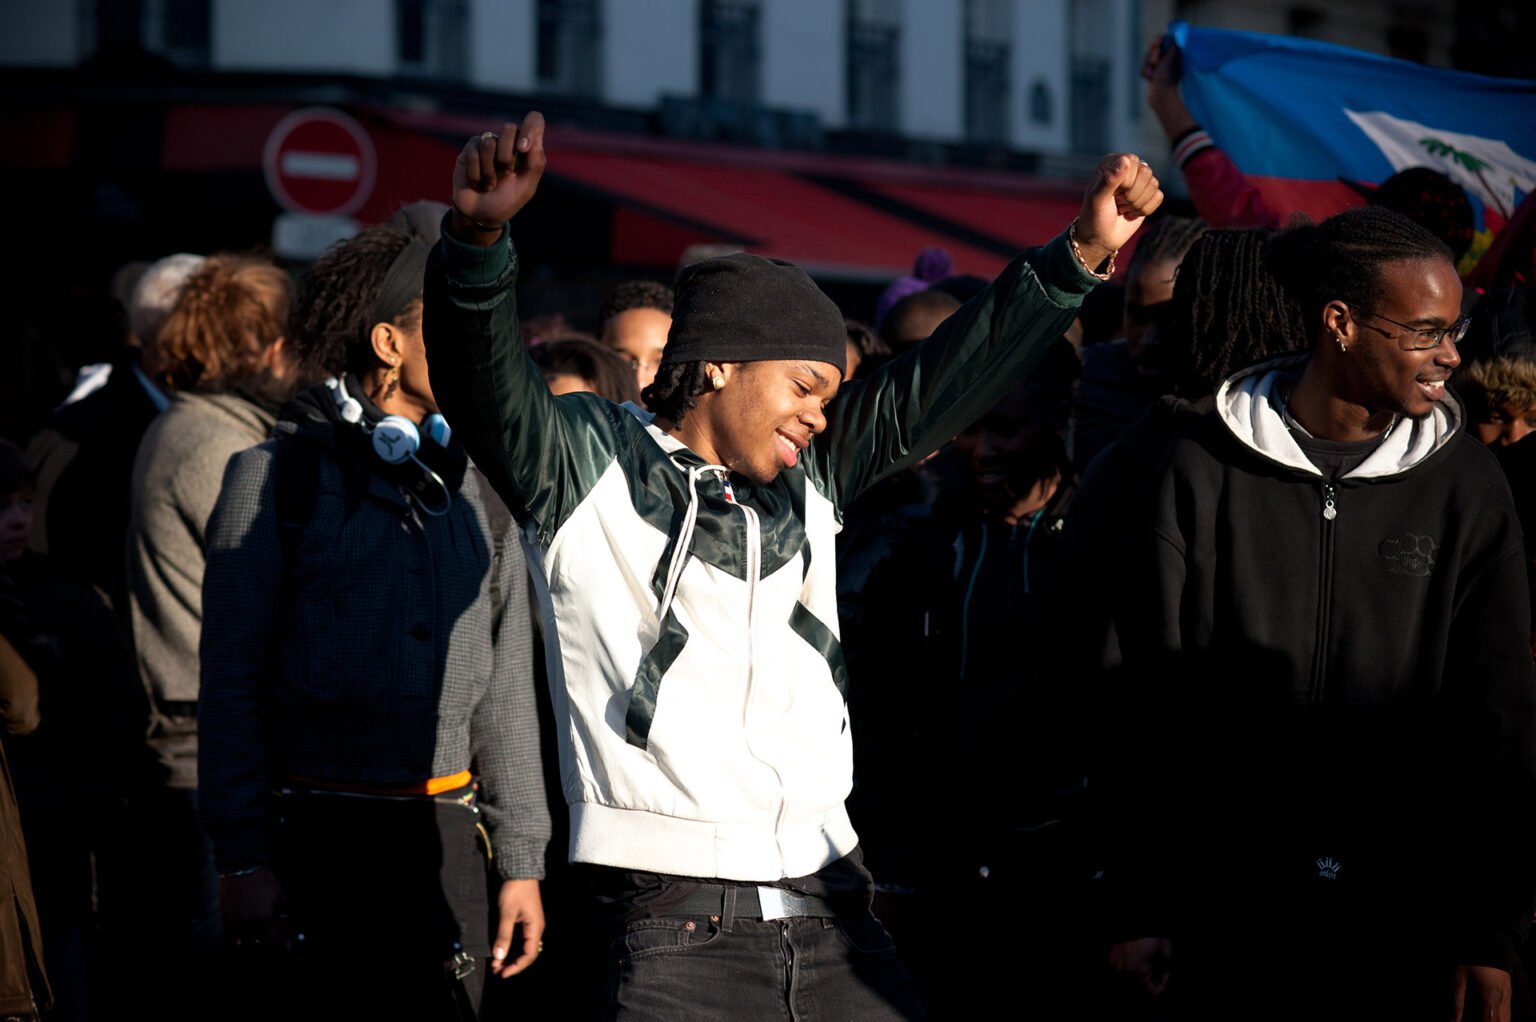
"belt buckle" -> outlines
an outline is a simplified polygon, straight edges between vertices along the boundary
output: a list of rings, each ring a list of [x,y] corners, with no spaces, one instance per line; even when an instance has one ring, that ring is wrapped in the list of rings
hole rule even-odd
[[[786,902],[785,891],[781,888],[766,886],[756,887],[762,920],[768,921],[785,918],[792,914]]]

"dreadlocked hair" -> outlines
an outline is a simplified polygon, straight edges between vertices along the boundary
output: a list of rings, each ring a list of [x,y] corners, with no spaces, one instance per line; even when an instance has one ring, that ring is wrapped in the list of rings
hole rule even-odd
[[[1387,263],[1417,260],[1452,262],[1451,251],[1442,240],[1401,214],[1382,207],[1371,206],[1344,211],[1316,224],[1303,222],[1280,232],[1270,243],[1266,261],[1272,273],[1298,305],[1307,331],[1315,338],[1322,330],[1322,310],[1330,301],[1339,301],[1363,311],[1371,311],[1379,301],[1381,289],[1380,269]]]
[[[209,257],[182,285],[175,304],[156,333],[155,344],[159,377],[171,389],[204,393],[225,392],[263,376],[267,351],[285,335],[292,289],[287,274],[269,260],[244,255],[220,254]]]
[[[1163,336],[1166,355],[1181,392],[1187,397],[1203,396],[1239,367],[1306,348],[1309,343],[1299,309],[1265,265],[1265,248],[1277,232],[1270,228],[1210,230],[1198,239],[1186,253],[1175,278],[1169,331]]]
[[[311,267],[303,280],[293,311],[290,336],[304,379],[314,379],[338,375],[348,371],[361,374],[373,366],[374,357],[368,331],[375,324],[365,322],[380,292],[392,262],[413,241],[411,234],[379,225],[329,247]],[[410,330],[420,323],[422,307],[419,299],[408,304],[392,324]]]
[[[605,323],[618,314],[635,309],[648,308],[663,312],[670,316],[674,305],[674,292],[672,288],[662,283],[650,280],[640,279],[623,282],[616,286],[600,311],[599,323]]]
[[[657,371],[653,383],[642,391],[642,399],[646,407],[658,417],[667,419],[675,425],[682,424],[688,411],[696,407],[696,398],[712,389],[705,361],[699,361],[663,364]]]
[[[1138,240],[1126,272],[1126,280],[1132,279],[1143,270],[1148,263],[1162,261],[1179,262],[1195,242],[1210,228],[1203,219],[1174,216],[1167,216],[1147,226]]]
[[[1464,362],[1455,375],[1454,384],[1457,394],[1466,406],[1470,422],[1485,421],[1490,413],[1504,406],[1523,409],[1536,407],[1536,361],[1507,355]]]

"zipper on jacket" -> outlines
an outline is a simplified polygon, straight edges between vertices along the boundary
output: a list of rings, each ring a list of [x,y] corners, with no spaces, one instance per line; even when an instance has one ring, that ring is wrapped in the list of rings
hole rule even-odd
[[[755,693],[755,676],[757,621],[757,591],[761,570],[762,548],[760,520],[756,512],[745,504],[736,503],[745,516],[747,528],[747,555],[745,569],[748,593],[747,634],[747,676],[743,715],[743,731],[749,735],[748,721]],[[776,849],[779,853],[781,876],[786,868],[782,854],[782,831],[786,809],[783,776],[772,763],[757,756],[754,750],[753,756],[773,770],[778,781],[780,793],[774,828]]]
[[[1322,513],[1323,523],[1321,533],[1318,588],[1318,615],[1315,638],[1316,643],[1309,701],[1314,706],[1321,703],[1326,685],[1326,669],[1331,611],[1331,596],[1335,531],[1334,522],[1337,516],[1337,490],[1331,482],[1324,482],[1322,490]]]
[[[975,564],[962,602],[961,615],[961,636],[960,677],[965,678],[968,666],[969,618],[972,599],[987,551],[988,541],[988,530],[984,521],[982,524],[980,545]],[[960,538],[963,554],[964,546],[964,532]]]

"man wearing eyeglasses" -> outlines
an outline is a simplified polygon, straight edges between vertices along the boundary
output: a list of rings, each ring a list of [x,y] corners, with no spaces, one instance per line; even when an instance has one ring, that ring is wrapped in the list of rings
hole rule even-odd
[[[1460,361],[1462,288],[1445,245],[1397,213],[1368,207],[1284,232],[1273,241],[1269,261],[1314,340],[1309,353],[1251,367],[1221,385],[1213,414],[1177,443],[1147,511],[1150,528],[1130,553],[1120,627],[1130,685],[1155,706],[1137,705],[1125,744],[1134,779],[1119,802],[1122,826],[1158,828],[1155,841],[1132,833],[1115,845],[1126,857],[1106,871],[1121,917],[1111,962],[1153,996],[1176,989],[1182,1018],[1508,1018],[1533,891],[1530,839],[1536,708],[1522,539],[1509,491],[1491,454],[1461,428],[1464,412],[1445,384]]]

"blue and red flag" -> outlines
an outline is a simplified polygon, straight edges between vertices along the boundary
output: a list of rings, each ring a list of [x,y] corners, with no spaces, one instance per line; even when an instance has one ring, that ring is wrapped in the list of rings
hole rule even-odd
[[[1316,219],[1361,202],[1357,193],[1339,179],[1376,185],[1399,170],[1422,165],[1441,171],[1465,188],[1479,214],[1479,226],[1497,230],[1536,187],[1536,81],[1502,79],[1431,67],[1312,40],[1196,27],[1177,21],[1169,29],[1182,52],[1183,95],[1193,115],[1277,211],[1303,211]]]

